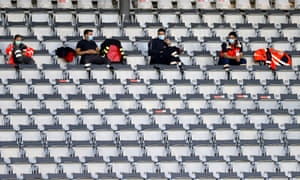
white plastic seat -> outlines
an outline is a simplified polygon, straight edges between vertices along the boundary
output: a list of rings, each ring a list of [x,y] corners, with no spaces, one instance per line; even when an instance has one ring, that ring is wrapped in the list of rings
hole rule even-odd
[[[230,2],[230,0],[224,0],[226,1],[222,0],[217,0],[216,3],[216,8],[219,9],[231,9],[232,8]]]
[[[210,1],[208,0],[197,0],[196,3],[196,7],[199,9],[212,9],[212,6]]]
[[[80,162],[78,157],[62,157],[61,159],[60,166],[62,167],[64,174],[65,172],[67,177],[71,177],[73,173],[81,173],[82,171],[82,166],[81,162]]]
[[[110,160],[110,164],[112,168],[112,172],[116,173],[117,175],[118,176],[122,174],[123,173],[130,173],[132,172],[132,168],[131,163],[126,159],[128,158],[118,157],[111,157]]]
[[[225,23],[230,23],[233,28],[235,25],[236,24],[240,24],[245,22],[244,18],[242,14],[238,12],[238,13],[234,11],[225,11],[224,15],[224,19]],[[245,3],[244,1],[243,3]]]
[[[281,10],[276,11],[277,10],[273,11],[269,11],[271,12],[268,14],[268,19],[269,23],[271,23],[275,24],[276,27],[280,27],[281,24],[285,24],[288,20],[288,18],[286,14],[284,14],[284,11],[279,11]]]
[[[244,116],[241,112],[240,110],[224,110],[224,118],[225,122],[231,125],[244,124],[246,123],[246,120]]]
[[[228,125],[226,124],[227,125],[221,124],[223,125],[214,125],[213,127],[214,137],[216,141],[224,141],[229,140],[234,141],[236,138],[235,134],[233,130],[230,126],[228,123]]]
[[[140,135],[136,128],[135,127],[130,125],[119,125],[117,126],[117,130],[116,132],[120,141],[137,141],[139,140]],[[127,142],[123,142],[125,143]]]
[[[279,33],[278,29],[275,28],[274,24],[259,24],[258,27],[259,27],[258,30],[258,35],[261,37],[263,37],[267,39],[267,40],[271,40],[272,37],[280,37],[280,33]],[[256,39],[254,37],[252,40],[249,40],[250,43],[252,41]],[[263,46],[263,48],[266,48],[266,46]],[[250,48],[253,49],[254,51],[254,48]]]
[[[31,165],[28,159],[26,158],[11,158],[10,161],[11,162],[10,167],[12,168],[12,172],[17,175],[18,179],[19,178],[23,175],[21,174],[32,174],[32,172],[33,170]]]
[[[72,1],[71,0],[67,0],[61,1],[63,0],[57,0],[57,8],[60,8],[69,9],[73,8]]]
[[[100,22],[105,23],[112,23],[116,25],[119,24],[120,20],[120,17],[118,11],[109,9],[108,10],[102,9],[100,13]],[[120,30],[115,28],[115,31],[119,31]],[[103,34],[107,36],[107,34]],[[110,29],[113,30],[113,28]]]
[[[1,7],[6,8],[12,8],[13,7],[11,1],[1,1],[0,3]]]
[[[8,113],[6,117],[8,118],[10,125],[11,125],[15,128],[16,128],[21,125],[28,125],[30,124],[30,120],[28,115],[25,111],[23,108],[23,110],[21,109],[9,109],[7,113]]]
[[[255,8],[258,9],[270,9],[271,7],[269,0],[256,0],[255,3]]]
[[[48,50],[48,51],[50,55],[54,55],[55,53],[55,49],[56,51],[57,47],[59,47],[63,46],[63,43],[59,37],[53,36],[51,36],[47,37],[43,37],[43,44],[45,45],[45,49]],[[69,32],[62,32],[64,33],[60,35],[62,35],[61,38],[63,38],[68,35],[70,34],[68,33],[72,34],[70,29],[71,29],[70,27],[66,27],[66,23],[65,25],[61,26],[62,30],[65,28]]]
[[[251,23],[252,25],[256,25],[260,23],[263,24],[267,23],[266,22],[266,19],[265,15],[262,11],[256,10],[252,11],[248,11],[246,14],[246,21],[247,23]]]
[[[190,80],[192,84],[198,80],[204,80],[205,78],[205,74],[204,76],[203,72],[198,65],[192,65],[190,66],[185,66],[184,68],[184,72],[183,76],[185,80]],[[197,62],[199,62],[200,66],[202,65],[205,66],[207,62],[209,62],[209,64],[211,59],[206,60],[208,61],[203,62],[205,65],[202,64],[201,60],[203,60],[201,55],[197,56],[197,55],[194,56],[196,63],[198,64]],[[197,59],[199,59],[199,61],[196,60]],[[206,55],[203,56],[207,57]]]
[[[127,124],[128,119],[126,117],[124,113],[119,109],[107,109],[106,111],[105,109],[105,114],[104,118],[105,118],[107,124],[109,124],[112,128],[112,129],[116,130],[117,129],[117,125],[123,125]]]
[[[87,157],[85,158],[87,169],[88,172],[91,173],[92,176],[94,176],[98,173],[105,173],[107,172],[108,168],[105,161],[104,161],[102,157],[96,157],[98,158],[92,157]]]
[[[86,157],[92,157],[96,155],[96,148],[95,148],[89,143],[90,142],[85,140],[83,141],[74,141],[73,139],[72,144],[72,150],[74,153],[75,157],[79,157],[80,161],[84,161],[82,160]]]
[[[128,157],[129,160],[133,159],[133,157],[142,157],[144,153],[144,149],[141,146],[137,141],[131,141],[127,140],[125,141],[121,141],[121,150],[123,155]]]
[[[287,154],[286,147],[278,140],[265,140],[264,143],[264,149],[266,153],[266,155],[274,157],[283,156],[285,156]]]
[[[29,87],[27,83],[26,84],[25,80],[21,79],[19,80],[9,79],[8,82],[7,86],[9,90],[10,94],[12,94],[15,99],[17,99],[18,98],[20,94],[29,94]]]
[[[217,109],[200,109],[201,114],[200,116],[201,120],[208,128],[212,128],[212,125],[217,124],[222,124],[223,120],[223,119],[218,112]]]
[[[175,124],[175,119],[171,113],[170,114],[170,109],[163,110],[159,109],[155,109],[153,113],[153,115],[154,123],[157,124],[162,130],[165,126],[166,125],[170,125]]]
[[[248,157],[240,156],[241,157],[237,156],[238,157],[232,156],[234,157],[230,157],[230,164],[232,168],[233,172],[235,172],[239,174],[241,173],[248,172],[252,172],[252,167],[251,162],[246,158]]]
[[[297,97],[297,95],[293,94],[289,95],[281,95],[281,104],[283,109],[299,109],[300,105],[299,101]]]
[[[157,0],[157,7],[160,9],[172,9],[173,8],[172,5],[172,0]]]
[[[283,51],[292,51],[293,49],[292,45],[291,44],[288,40],[287,38],[272,38],[272,47],[275,49],[279,49]]]
[[[244,140],[240,142],[241,144],[240,146],[242,155],[250,157],[253,156],[260,156],[262,155],[262,151],[260,146],[257,142],[257,140]]]
[[[292,40],[297,37],[299,37],[299,31],[297,31],[297,25],[295,24],[281,24],[281,31],[284,37],[288,38],[288,40]]]
[[[153,94],[154,95],[148,95],[144,94],[140,96],[139,103],[140,103],[142,108],[146,109],[147,111],[151,110],[155,108],[162,108],[162,105],[160,101],[157,97],[157,96]]]
[[[177,161],[176,161],[174,157],[159,157],[158,160],[158,165],[160,169],[161,172],[165,173],[165,175],[168,175],[170,173],[179,173],[180,171],[180,167]]]
[[[46,156],[45,149],[40,142],[30,141],[24,143],[24,147],[23,147],[26,157],[32,162],[37,158],[41,158]]]
[[[79,90],[77,86],[73,81],[74,80],[56,80],[56,85],[55,83],[54,87],[57,91],[59,95],[60,94],[61,95],[63,99],[67,99],[68,97],[68,95],[75,95],[79,94]]]
[[[134,125],[136,129],[140,129],[142,125],[150,125],[152,122],[149,115],[146,110],[147,109],[137,109],[139,110],[134,109],[130,109],[129,111],[128,109],[128,118],[130,122],[130,123]]]
[[[44,177],[49,173],[53,173],[53,174],[57,172],[57,165],[55,161],[54,162],[54,158],[48,158],[50,157],[46,158],[45,157],[43,158],[36,158],[36,162],[35,165],[38,169],[38,172],[41,173],[42,177]]]
[[[224,173],[228,171],[228,167],[226,161],[221,157],[217,157],[217,156],[215,157],[207,157],[206,159],[206,163],[208,167],[208,171],[214,173],[214,174],[217,173],[222,173],[222,172]]]
[[[102,91],[101,88],[101,86],[97,83],[96,79],[93,80],[81,79],[79,85],[79,89],[80,87],[81,93],[83,93],[85,95],[86,99],[92,99],[92,95],[100,95]]]
[[[276,172],[276,166],[274,162],[274,160],[273,162],[269,156],[265,157],[256,157],[255,160],[255,166],[257,171],[262,173],[271,172]]]
[[[41,79],[41,74],[39,70],[38,70],[36,65],[20,65],[20,75],[22,79],[25,79],[26,83],[30,84],[31,82],[32,84],[32,79]]]
[[[167,83],[167,80],[151,80],[149,86],[152,94],[171,94],[172,92],[171,86]]]
[[[177,23],[179,22],[178,17],[174,12],[175,11],[170,10],[172,11],[167,10],[163,10],[159,12],[158,15],[158,21],[162,23],[164,27],[168,27],[168,23]],[[164,0],[163,2],[165,2]]]
[[[52,7],[52,2],[51,2],[47,0],[37,0],[37,8],[50,8],[48,7],[52,8],[53,6]]]
[[[237,134],[239,141],[248,140],[257,140],[259,137],[259,133],[257,129],[256,130],[254,124],[239,124],[241,125],[237,125]]]
[[[221,95],[215,94],[211,94],[210,96],[210,100],[211,108],[220,109],[231,109],[233,106],[232,102],[226,94],[219,94]]]
[[[147,156],[150,156],[152,160],[157,160],[157,157],[160,156],[166,156],[167,152],[167,150],[164,145],[164,144],[160,142],[162,141],[145,141],[145,148]]]
[[[242,92],[241,86],[240,86],[236,80],[221,80],[221,84],[220,88],[223,90],[221,90],[223,94],[231,95],[236,94],[241,94]],[[232,71],[233,73],[233,70]]]
[[[156,171],[156,167],[155,163],[151,160],[151,158],[147,156],[148,157],[134,157],[134,165],[136,169],[136,171],[142,175],[146,175],[146,173],[155,173]]]
[[[290,4],[288,0],[276,0],[275,3],[275,8],[278,9],[290,9],[290,7],[291,9]]]
[[[179,94],[175,94],[177,95],[163,95],[162,99],[164,107],[164,108],[172,110],[179,109],[184,109],[185,107],[185,105],[181,98]]]
[[[248,118],[251,124],[252,123],[256,125],[256,126],[260,124],[268,124],[270,122],[270,118],[265,113],[263,110],[249,110],[248,113]]]
[[[239,152],[239,150],[237,146],[234,142],[230,141],[218,141],[217,144],[217,150],[219,155],[222,156],[226,157],[233,156],[238,156]]]
[[[114,66],[114,72],[117,79],[121,79],[119,80],[123,83],[125,83],[127,79],[136,79],[135,73],[133,71],[130,66],[131,65],[122,65],[118,66]]]
[[[280,106],[278,102],[275,98],[274,95],[270,94],[260,94],[256,95],[258,96],[257,100],[258,108],[261,109],[265,109],[263,110],[270,109],[268,110],[273,109],[279,109]]]
[[[202,47],[200,43],[196,37],[184,37],[181,39],[181,43],[184,49],[187,51],[188,55],[193,55],[193,52],[196,51],[201,51],[202,49]]]
[[[180,15],[180,17],[185,25],[187,27],[191,27],[191,24],[194,23],[200,23],[201,20],[199,15],[198,14],[198,13],[193,10],[183,10]],[[178,0],[177,2],[180,8],[184,9],[190,5],[190,3],[186,3],[186,0]],[[183,5],[179,4],[181,3],[185,5]],[[189,8],[187,9],[191,9],[193,8]]]
[[[56,109],[64,109],[66,105],[65,104],[64,100],[62,99],[61,95],[44,95],[44,98],[42,102],[45,106],[46,108],[50,110],[51,114],[52,113],[56,111]]]
[[[116,95],[117,94],[125,94],[125,91],[124,86],[119,79],[113,80],[108,79],[104,79],[103,82],[102,86],[104,91],[104,93],[108,94],[112,97]]]
[[[97,6],[98,8],[107,9],[112,9],[113,7],[112,1],[108,0],[98,0],[97,2]]]
[[[210,130],[205,126],[203,125],[190,125],[190,128],[188,132],[189,132],[193,141],[208,141],[212,140],[212,136],[213,137]]]
[[[244,1],[246,0],[236,0],[236,8],[241,9],[251,9],[251,5],[249,0]]]
[[[79,124],[78,120],[79,122],[78,118],[75,113],[73,109],[64,109],[60,110],[62,109],[57,109],[56,112],[57,112],[56,116],[58,120],[58,123],[64,127],[62,128],[65,128],[70,125],[77,125]]]
[[[263,86],[262,86],[258,80],[247,80],[247,81],[245,80],[243,84],[243,86],[245,93],[251,94],[252,95],[261,94],[265,92],[265,90]]]
[[[202,16],[203,21],[208,24],[209,27],[213,27],[213,24],[216,23],[222,23],[222,18],[220,14],[218,12],[214,11],[204,11],[204,14]]]
[[[7,112],[8,109],[16,109],[17,105],[16,101],[12,95],[0,95],[0,98],[2,103],[0,104],[1,112],[3,113]]]
[[[33,108],[31,117],[32,119],[34,124],[39,128],[43,127],[45,125],[52,125],[54,124],[54,120],[52,114],[51,114],[49,109],[44,110],[44,109],[42,110],[38,109],[34,109]]]
[[[81,9],[92,9],[93,7],[92,0],[87,0],[89,1],[83,0],[78,0],[77,3],[77,7]]]
[[[213,35],[213,33],[211,29],[208,25],[208,23],[192,23],[191,26],[191,31],[194,37],[198,37],[196,38],[201,41],[202,39],[203,41],[204,37],[209,37]]]
[[[193,150],[195,155],[200,157],[201,160],[206,160],[204,159],[208,156],[214,156],[215,154],[215,149],[209,141],[193,141]]]
[[[67,64],[67,68],[66,70],[68,77],[68,79],[72,79],[74,83],[78,84],[80,79],[89,79],[89,77],[88,73],[83,66]]]
[[[185,94],[194,94],[196,92],[194,87],[189,80],[174,80],[173,88],[175,89],[175,93],[178,94],[184,95]]]

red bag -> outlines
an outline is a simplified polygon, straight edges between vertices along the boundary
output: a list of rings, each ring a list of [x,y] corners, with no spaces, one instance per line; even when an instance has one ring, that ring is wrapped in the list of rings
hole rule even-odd
[[[108,51],[106,55],[109,60],[114,63],[120,63],[122,59],[122,54],[121,56],[120,48],[118,46],[114,45],[109,45],[111,46],[107,47],[107,51]]]

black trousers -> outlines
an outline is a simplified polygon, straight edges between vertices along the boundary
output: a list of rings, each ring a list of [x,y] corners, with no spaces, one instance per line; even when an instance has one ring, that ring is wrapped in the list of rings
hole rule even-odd
[[[96,64],[110,64],[110,61],[107,59],[98,55],[86,55],[84,59],[82,61],[81,59],[81,64],[89,64],[87,63]]]

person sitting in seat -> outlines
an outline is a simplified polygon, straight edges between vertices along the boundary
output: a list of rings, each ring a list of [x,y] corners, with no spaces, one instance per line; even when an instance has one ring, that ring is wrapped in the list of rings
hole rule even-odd
[[[93,39],[93,30],[87,29],[85,30],[84,31],[84,35],[83,39],[78,42],[76,46],[76,55],[81,56],[80,64],[84,64],[85,68],[90,69],[91,64],[105,64],[109,65],[110,64],[109,60],[105,58],[100,56],[100,50],[99,48]]]
[[[18,67],[19,64],[33,64],[35,63],[32,57],[34,53],[34,49],[25,45],[23,42],[23,36],[18,34],[14,36],[14,38],[13,43],[9,44],[7,48],[6,49],[6,54],[8,57],[8,64],[15,65],[13,66]]]
[[[247,61],[246,60],[243,56],[243,47],[240,41],[238,40],[236,32],[230,32],[229,34],[226,42],[223,42],[221,46],[222,50],[221,50],[218,64],[220,65],[224,65],[224,69],[227,70],[228,70],[230,65],[246,65]]]
[[[148,50],[148,54],[151,58],[150,60],[150,64],[165,64],[169,65],[172,64],[182,64],[180,60],[179,55],[181,52],[181,51],[178,47],[172,46],[171,47],[171,43],[170,39],[166,38],[166,30],[162,28],[161,28],[157,30],[158,37],[151,40],[148,45],[149,46]]]

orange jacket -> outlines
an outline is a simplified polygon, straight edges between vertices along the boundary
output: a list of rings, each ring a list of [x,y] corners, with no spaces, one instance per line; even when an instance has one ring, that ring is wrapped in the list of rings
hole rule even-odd
[[[271,68],[270,69],[274,70],[278,67],[276,66],[291,66],[292,64],[292,60],[291,56],[287,53],[273,48],[268,48],[264,49],[259,49],[255,51],[254,56],[254,60],[258,62],[258,61],[262,61],[267,65]]]
[[[9,44],[7,48],[6,49],[6,55],[10,56],[9,57],[8,63],[12,65],[15,65],[14,60],[14,58],[12,54],[13,48],[13,44]],[[26,46],[28,47],[24,50],[23,51],[25,54],[25,56],[30,57],[32,57],[34,53],[34,49],[30,47]]]

